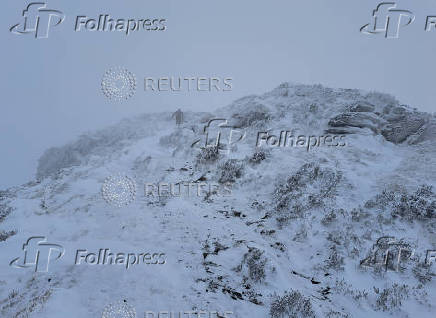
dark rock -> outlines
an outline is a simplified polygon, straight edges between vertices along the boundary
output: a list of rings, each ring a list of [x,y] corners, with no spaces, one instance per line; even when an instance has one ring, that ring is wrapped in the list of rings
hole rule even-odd
[[[389,123],[381,132],[385,139],[392,142],[396,144],[404,142],[408,137],[418,132],[419,129],[425,125],[426,120],[422,114],[418,113],[404,113],[401,117],[393,118],[392,117],[388,119]]]
[[[436,135],[436,119],[429,118],[429,114],[418,112],[406,106],[390,105],[382,107],[378,105],[378,109],[373,105],[364,101],[356,103],[349,108],[348,111],[338,115],[330,119],[326,133],[339,135],[348,134],[357,134],[362,133],[362,128],[367,128],[377,134],[381,134],[386,140],[396,144],[402,143],[407,140],[411,144],[415,144],[426,140],[435,139]]]
[[[365,101],[363,101],[355,104],[350,107],[350,111],[353,112],[372,112],[375,110],[375,106]]]
[[[356,127],[339,127],[335,128],[330,128],[325,131],[326,134],[336,135],[340,135],[355,134],[361,133],[361,129]]]
[[[328,123],[330,127],[351,127],[364,128],[368,128],[377,133],[383,122],[381,118],[376,115],[372,113],[363,113],[351,112],[349,113],[344,113],[337,116],[331,119]]]

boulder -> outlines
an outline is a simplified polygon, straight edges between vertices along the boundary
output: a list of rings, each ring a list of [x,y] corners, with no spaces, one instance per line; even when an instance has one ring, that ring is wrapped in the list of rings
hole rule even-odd
[[[355,104],[350,107],[350,112],[374,112],[375,110],[375,106],[365,101],[362,101]]]

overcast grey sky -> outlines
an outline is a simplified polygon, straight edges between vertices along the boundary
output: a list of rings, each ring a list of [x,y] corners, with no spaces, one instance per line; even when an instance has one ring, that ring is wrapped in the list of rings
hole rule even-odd
[[[436,16],[436,4],[433,0],[397,1],[398,8],[411,11],[417,16],[414,23],[401,29],[400,39],[386,39],[382,37],[364,35],[359,32],[360,27],[371,22],[371,14],[380,1],[320,0],[225,0],[215,1],[193,0],[134,0],[128,1],[104,0],[48,0],[48,8],[62,11],[66,16],[65,22],[50,30],[49,39],[36,39],[29,35],[16,35],[9,32],[10,27],[22,21],[22,11],[30,2],[20,0],[7,0],[2,2],[0,29],[2,75],[1,79],[2,97],[0,124],[2,155],[0,159],[0,188],[21,184],[33,178],[38,158],[47,147],[61,145],[72,140],[83,132],[98,129],[130,116],[144,112],[171,111],[178,108],[202,111],[213,110],[247,94],[261,94],[286,81],[306,83],[319,83],[327,86],[376,90],[393,94],[402,102],[426,111],[435,112],[435,73],[436,31],[424,32],[426,17],[430,15]],[[99,14],[109,14],[114,18],[137,18],[162,17],[167,19],[167,30],[163,32],[137,32],[127,36],[117,32],[73,32],[75,19],[79,14],[97,18]],[[164,76],[212,76],[233,78],[233,90],[229,92],[182,92],[177,94],[169,92],[156,93],[143,91],[141,78]],[[134,97],[123,103],[110,103],[100,92],[101,75],[112,66],[123,66],[135,73],[139,81],[138,91]]]

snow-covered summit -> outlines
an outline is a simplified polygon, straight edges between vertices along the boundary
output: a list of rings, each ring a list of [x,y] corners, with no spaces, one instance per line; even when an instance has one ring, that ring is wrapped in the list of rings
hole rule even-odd
[[[40,157],[36,181],[0,193],[0,317],[100,317],[107,304],[125,300],[143,318],[146,311],[163,312],[203,311],[234,312],[229,317],[388,317],[434,317],[436,263],[427,262],[428,251],[436,250],[436,171],[436,117],[401,104],[390,95],[353,89],[332,89],[317,85],[302,85],[286,83],[265,94],[247,96],[213,112],[186,112],[182,127],[176,127],[170,113],[149,114],[126,120],[98,132],[84,134],[75,141],[62,147],[49,149]],[[66,253],[59,259],[51,260],[48,273],[35,273],[32,269],[8,266],[13,259],[22,256],[24,243],[33,236],[44,236],[51,243],[61,245]],[[93,265],[80,256],[105,250],[127,254],[155,254],[164,264],[97,264]],[[119,176],[136,185],[134,200],[120,208],[105,201],[101,188],[110,176]],[[189,194],[159,196],[146,194],[146,184],[180,185],[184,183],[194,186]],[[220,147],[204,147],[206,138],[213,138],[223,133]],[[225,144],[230,130],[245,137],[229,146]],[[226,120],[225,125],[209,126],[214,119]],[[213,188],[209,185],[225,188],[226,195]],[[207,191],[198,191],[201,183]]]

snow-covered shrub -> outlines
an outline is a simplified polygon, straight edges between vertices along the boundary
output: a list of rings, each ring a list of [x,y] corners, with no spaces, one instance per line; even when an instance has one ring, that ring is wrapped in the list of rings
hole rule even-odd
[[[11,213],[13,209],[9,206],[5,204],[0,204],[0,222],[1,222]]]
[[[332,245],[329,250],[329,254],[327,259],[325,261],[325,268],[337,271],[341,271],[344,270],[344,257],[340,255],[339,251],[337,249],[336,245]]]
[[[384,210],[388,208],[394,201],[395,203],[395,194],[393,191],[383,190],[381,194],[377,194],[374,199],[371,199],[366,202],[364,206],[365,208],[370,209],[375,208]]]
[[[400,217],[404,218],[409,221],[416,220],[422,220],[432,218],[436,218],[436,196],[431,186],[422,185],[414,194],[408,195],[402,195],[397,203],[396,202],[391,213],[393,217]]]
[[[341,255],[346,256],[353,259],[359,256],[362,245],[362,240],[361,236],[356,234],[354,226],[344,225],[340,226],[342,227],[333,227],[327,234],[326,240],[331,243],[331,245],[335,246],[334,251],[331,251],[330,257],[332,261],[335,261],[338,256],[339,251]],[[332,267],[337,269],[337,266],[332,263]]]
[[[266,151],[261,149],[257,149],[253,154],[248,160],[249,163],[254,164],[258,164],[267,158],[267,153]]]
[[[350,215],[351,213],[351,220],[354,222],[360,222],[363,220],[368,219],[371,215],[369,212],[361,207],[357,207],[352,209]]]
[[[362,300],[366,300],[368,297],[368,292],[369,291],[365,290],[354,289],[352,285],[348,283],[342,278],[341,280],[336,279],[334,284],[332,288],[332,291],[338,294],[346,296],[349,296],[357,302],[359,303]]]
[[[0,300],[1,305],[0,310],[1,317],[27,318],[33,316],[37,312],[41,312],[47,302],[52,294],[53,290],[50,288],[35,289],[34,286],[29,286],[32,280],[27,283],[27,287],[31,290],[25,290],[20,293],[16,290],[11,291],[6,299]]]
[[[207,164],[216,162],[219,158],[220,157],[219,152],[219,150],[217,146],[213,146],[215,147],[203,147],[197,155],[196,160],[197,164]]]
[[[8,294],[8,299],[12,299],[18,296],[18,291],[14,289]]]
[[[327,313],[326,314],[326,318],[351,318],[351,316],[347,313],[343,313],[331,310]]]
[[[18,232],[15,230],[11,230],[13,231],[0,231],[0,242],[7,240],[8,238],[16,234]]]
[[[326,226],[336,221],[337,219],[337,215],[334,209],[329,209],[324,216],[321,221],[322,224]]]
[[[413,273],[417,280],[422,284],[423,284],[427,283],[431,281],[433,276],[431,269],[431,265],[424,262],[417,262],[412,270]]]
[[[402,284],[404,285],[399,285],[395,283],[391,287],[383,289],[381,292],[377,289],[375,289],[376,294],[378,295],[376,300],[375,309],[385,311],[393,311],[400,308],[403,302],[409,298],[409,293],[410,289],[408,285]]]
[[[256,105],[251,105],[242,111],[239,112],[232,115],[233,120],[234,118],[233,126],[240,128],[253,127],[257,127],[261,126],[268,121],[271,120],[272,116],[269,111],[269,110],[266,106],[259,104],[254,104]]]
[[[347,233],[341,229],[337,230],[334,230],[330,232],[327,233],[327,241],[329,241],[335,244],[336,245],[343,245],[344,241],[349,238],[347,238]]]
[[[9,198],[14,196],[10,193],[11,192],[7,190],[5,191],[0,190],[0,201],[7,200],[5,199]]]
[[[302,217],[304,212],[313,208],[322,206],[326,198],[335,196],[337,187],[342,179],[342,175],[341,171],[335,171],[329,168],[323,168],[316,164],[312,163],[306,163],[296,173],[292,175],[284,182],[277,185],[273,194],[273,204],[277,212],[281,213],[280,218],[286,218],[290,219],[298,217]]]
[[[236,159],[229,159],[222,165],[219,168],[221,172],[221,175],[218,181],[218,182],[223,183],[232,183],[242,176],[244,169],[244,163]]]
[[[432,186],[426,185],[421,185],[415,193],[410,194],[406,192],[398,193],[391,191],[385,190],[374,198],[366,202],[364,206],[367,209],[374,209],[377,211],[389,212],[389,217],[400,218],[408,221],[419,220],[427,220],[436,218],[436,195],[433,190]]]
[[[275,296],[273,301],[270,307],[270,318],[316,318],[315,313],[313,310],[312,305],[309,298],[304,297],[300,292],[291,290],[291,292],[287,292],[282,296]]]
[[[236,269],[236,271],[240,272],[242,271],[246,278],[256,283],[263,282],[266,277],[265,268],[268,259],[264,256],[264,252],[256,248],[250,248],[248,253],[244,254],[243,259],[240,265]]]

